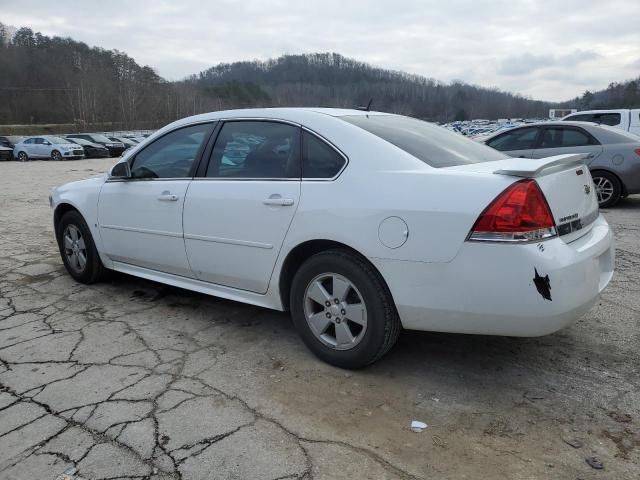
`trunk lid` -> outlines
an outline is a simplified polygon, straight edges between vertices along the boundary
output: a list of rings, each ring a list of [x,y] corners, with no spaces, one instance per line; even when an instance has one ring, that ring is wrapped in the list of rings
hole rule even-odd
[[[451,167],[447,168],[460,171],[504,175],[519,178],[534,178],[545,196],[554,218],[559,236],[567,242],[573,241],[587,233],[598,216],[599,211],[596,193],[590,173],[585,163],[585,154],[569,154],[537,159],[516,158]]]

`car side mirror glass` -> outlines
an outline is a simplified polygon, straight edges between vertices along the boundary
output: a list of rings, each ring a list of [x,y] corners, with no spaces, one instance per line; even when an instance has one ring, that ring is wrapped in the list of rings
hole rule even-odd
[[[50,142],[46,141],[44,143],[43,141],[44,145],[50,146],[52,144]]]
[[[110,174],[110,178],[115,179],[127,179],[131,178],[131,172],[129,164],[125,161],[126,162],[121,162],[116,164],[112,169]]]

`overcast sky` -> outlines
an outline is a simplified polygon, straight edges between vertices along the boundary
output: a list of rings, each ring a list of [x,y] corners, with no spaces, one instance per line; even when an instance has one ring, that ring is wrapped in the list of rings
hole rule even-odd
[[[457,79],[470,83],[516,92],[536,99],[563,100],[582,94],[586,90],[604,89],[611,82],[640,76],[640,0],[393,0],[371,1],[347,0],[240,0],[107,0],[0,0],[0,22],[18,27],[27,26],[48,35],[69,36],[93,46],[124,51],[140,63],[152,66],[166,79],[179,79],[221,62],[276,57],[284,53],[335,52],[382,67],[406,71],[448,82]]]

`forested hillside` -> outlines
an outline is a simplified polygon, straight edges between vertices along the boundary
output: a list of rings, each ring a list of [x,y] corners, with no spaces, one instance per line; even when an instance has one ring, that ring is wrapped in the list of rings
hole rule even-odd
[[[92,47],[69,38],[49,37],[28,28],[13,29],[0,24],[0,125],[56,123],[71,124],[78,129],[109,124],[118,129],[157,127],[177,118],[203,112],[230,108],[264,106],[325,106],[348,107],[364,106],[373,98],[373,109],[406,114],[434,121],[445,121],[482,118],[546,117],[549,108],[559,105],[529,99],[508,92],[456,82],[446,84],[431,78],[378,68],[334,53],[287,55],[265,61],[249,61],[218,65],[178,82],[166,82],[150,66],[141,66],[123,52]],[[611,85],[607,90],[585,94],[561,105],[582,108],[640,106],[640,78],[634,81]]]
[[[593,92],[587,91],[581,96],[562,104],[568,108],[578,108],[581,110],[596,109],[619,108],[640,108],[640,76],[632,80],[618,83],[614,82],[610,83],[606,89]]]
[[[18,29],[9,42],[0,27],[0,124],[57,123],[73,123],[81,125],[89,125],[105,122],[118,122],[125,127],[134,126],[145,121],[158,119],[165,120],[175,117],[174,95],[172,86],[165,82],[149,67],[142,67],[124,53],[96,48],[67,38],[49,37],[25,28]]]
[[[373,109],[406,114],[438,121],[445,121],[457,119],[515,117],[538,117],[548,115],[549,104],[493,89],[484,88],[457,82],[446,84],[433,79],[401,72],[381,69],[334,53],[315,53],[302,55],[285,55],[276,59],[217,65],[188,79],[187,83],[199,87],[217,100],[221,106],[252,105],[315,105],[345,107],[364,106],[373,98]]]

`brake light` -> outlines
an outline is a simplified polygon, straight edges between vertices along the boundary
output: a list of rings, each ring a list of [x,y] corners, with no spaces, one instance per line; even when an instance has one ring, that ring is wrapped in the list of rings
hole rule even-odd
[[[640,148],[638,148],[633,151],[636,153],[639,157],[640,155]]]
[[[467,239],[471,241],[521,242],[537,241],[557,236],[557,232],[551,211],[545,197],[534,179],[524,179],[513,184],[506,189],[484,210],[475,223]]]

